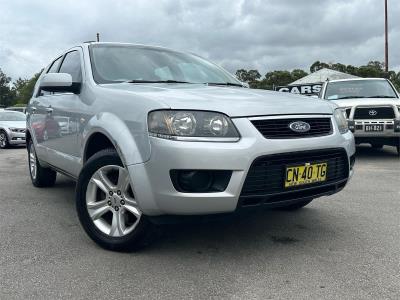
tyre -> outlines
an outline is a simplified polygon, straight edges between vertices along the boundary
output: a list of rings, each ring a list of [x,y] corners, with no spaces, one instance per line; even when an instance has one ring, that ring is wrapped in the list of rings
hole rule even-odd
[[[304,207],[313,201],[313,199],[308,199],[303,201],[297,202],[293,204],[288,205],[278,209],[288,211],[294,211],[300,209]]]
[[[0,132],[0,147],[1,149],[5,149],[9,147],[8,137],[6,132],[2,130]]]
[[[136,250],[146,245],[149,241],[152,232],[153,226],[145,215],[142,214],[134,195],[128,171],[123,165],[117,153],[114,149],[107,149],[99,152],[92,156],[83,167],[78,180],[76,192],[76,208],[80,222],[86,232],[92,240],[105,249],[116,251],[131,251]]]
[[[33,185],[36,187],[49,187],[54,186],[55,182],[56,182],[57,172],[49,168],[45,168],[41,166],[38,160],[32,140],[30,140],[28,144],[28,160],[30,177]]]
[[[383,145],[381,144],[372,144],[372,147],[375,149],[382,149],[383,147]]]

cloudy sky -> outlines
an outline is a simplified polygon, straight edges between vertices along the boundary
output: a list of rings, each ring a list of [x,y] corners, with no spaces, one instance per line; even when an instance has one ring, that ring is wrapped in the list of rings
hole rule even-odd
[[[384,0],[188,0],[34,0],[0,0],[0,68],[14,79],[18,77],[29,77],[49,63],[51,59],[64,50],[80,42],[95,39],[96,32],[100,32],[101,41],[119,41],[163,46],[197,53],[214,61],[233,72],[240,68],[256,68],[263,74],[270,70],[302,68],[307,70],[314,61],[339,62],[346,64],[360,65],[372,60],[383,60]],[[390,69],[400,70],[400,0],[389,0]]]

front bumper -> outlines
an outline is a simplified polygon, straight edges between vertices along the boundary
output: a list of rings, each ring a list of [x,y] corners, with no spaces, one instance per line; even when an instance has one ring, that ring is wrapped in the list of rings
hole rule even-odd
[[[353,128],[352,130],[355,137],[379,137],[386,138],[396,137],[400,138],[400,120],[382,120],[376,119],[378,120],[350,120],[349,123],[352,124]],[[367,126],[373,126],[378,125],[383,127],[382,131],[367,132],[366,129]]]
[[[26,143],[25,136],[25,132],[17,132],[9,131],[8,136],[8,140],[10,145],[21,145]]]
[[[355,154],[354,138],[352,133],[340,134],[335,126],[331,135],[310,138],[288,139],[265,139],[247,118],[237,118],[232,120],[242,136],[241,141],[234,143],[194,142],[183,142],[154,138],[150,138],[151,144],[151,156],[149,162],[128,166],[134,189],[135,196],[144,214],[151,216],[170,214],[175,215],[201,215],[233,212],[237,209],[243,185],[250,167],[255,159],[262,156],[280,153],[285,153],[332,148],[343,148],[349,157]],[[186,193],[178,192],[174,187],[170,177],[170,171],[175,169],[228,170],[233,170],[229,183],[223,192],[204,193]],[[337,186],[337,190],[341,190],[343,186]],[[296,116],[300,117],[310,117],[308,116]]]

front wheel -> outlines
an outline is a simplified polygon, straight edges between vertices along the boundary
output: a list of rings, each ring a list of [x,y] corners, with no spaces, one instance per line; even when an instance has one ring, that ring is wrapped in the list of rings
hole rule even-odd
[[[120,251],[130,251],[135,250],[145,245],[149,238],[152,225],[142,213],[134,196],[134,189],[130,181],[130,177],[127,170],[123,165],[117,153],[114,149],[106,149],[97,153],[88,160],[81,172],[78,181],[76,192],[76,207],[80,222],[89,237],[102,247],[109,250]]]
[[[0,133],[0,148],[3,149],[8,148],[9,146],[8,137],[5,131],[1,130]]]

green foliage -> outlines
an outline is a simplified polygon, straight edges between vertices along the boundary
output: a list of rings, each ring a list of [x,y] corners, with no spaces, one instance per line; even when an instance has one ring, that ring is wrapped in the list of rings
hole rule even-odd
[[[12,79],[0,70],[0,106],[6,107],[11,106],[25,106],[29,101],[32,95],[35,84],[41,72],[35,74],[32,78],[28,79],[24,79],[20,78],[13,82],[12,87],[10,84]]]
[[[34,87],[38,78],[39,77],[41,72],[34,74],[34,76],[30,79],[23,79],[19,78],[15,83],[14,81],[14,85],[13,89],[16,97],[16,104],[27,104],[32,95]]]
[[[247,70],[241,69],[236,71],[236,75],[239,80],[250,84],[256,81],[261,78],[261,74],[256,70]]]
[[[329,64],[324,63],[324,62],[317,61],[313,63],[310,67],[310,73],[313,73],[320,70],[324,68],[329,68]]]
[[[286,85],[294,81],[307,75],[309,74],[304,71],[299,69],[296,69],[292,71],[287,71],[277,70],[270,72],[267,73],[262,80],[255,82],[253,82],[249,85],[253,88],[267,89],[272,90],[276,86]]]
[[[12,90],[10,87],[11,78],[9,77],[0,69],[0,107],[6,107],[12,104],[13,104],[14,97],[15,98]]]

